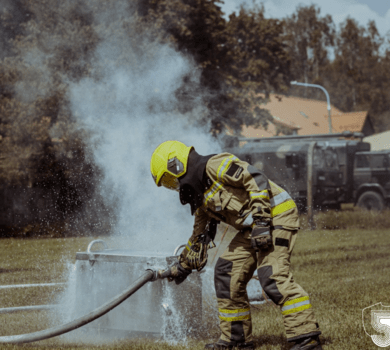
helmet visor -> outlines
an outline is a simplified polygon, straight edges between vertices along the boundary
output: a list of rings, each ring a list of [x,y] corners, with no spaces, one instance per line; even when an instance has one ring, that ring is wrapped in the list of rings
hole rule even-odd
[[[178,179],[174,176],[171,174],[167,172],[165,172],[162,176],[160,182],[161,185],[169,189],[174,190],[179,192],[180,188],[180,184]]]
[[[167,167],[167,171],[171,173],[172,174],[176,175],[176,177],[179,177],[184,174],[184,166],[182,162],[176,157],[173,158],[168,160]]]

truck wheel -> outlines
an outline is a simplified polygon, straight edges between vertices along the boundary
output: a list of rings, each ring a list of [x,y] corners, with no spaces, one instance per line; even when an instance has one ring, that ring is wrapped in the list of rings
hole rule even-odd
[[[375,210],[379,211],[383,210],[385,205],[383,197],[378,193],[373,191],[366,191],[361,194],[357,202],[357,206],[363,209],[370,210]]]

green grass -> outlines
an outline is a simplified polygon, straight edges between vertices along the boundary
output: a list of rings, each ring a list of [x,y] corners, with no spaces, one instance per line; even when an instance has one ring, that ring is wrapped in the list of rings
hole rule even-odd
[[[353,207],[353,205],[344,205],[343,210],[337,211],[332,210],[316,212],[313,217],[315,226],[318,229],[332,230],[343,229],[367,229],[371,230],[376,229],[385,229],[390,228],[390,209],[387,209],[380,212],[376,211],[368,211],[357,207]],[[301,215],[300,219],[302,228],[308,228],[308,220],[306,215]]]
[[[365,350],[378,348],[363,331],[361,312],[363,308],[379,302],[390,305],[390,281],[389,277],[390,259],[390,229],[361,230],[356,228],[333,230],[302,230],[299,234],[295,250],[292,257],[292,269],[296,281],[308,291],[323,334],[324,350]],[[85,250],[92,237],[82,238],[38,239],[0,239],[0,284],[38,283],[49,282],[66,282],[66,262],[74,262],[75,253],[80,250]],[[253,309],[253,332],[259,350],[288,350],[291,346],[286,343],[280,311],[274,305],[264,304]],[[209,335],[203,339],[194,339],[187,346],[156,343],[147,339],[112,343],[98,346],[65,343],[60,337],[30,344],[18,345],[2,345],[1,349],[35,348],[40,349],[163,349],[202,349],[206,341],[210,341]],[[44,329],[48,324],[46,311],[0,315],[0,335],[9,335],[25,333]],[[0,307],[42,304],[50,304],[61,289],[48,288],[1,291]]]

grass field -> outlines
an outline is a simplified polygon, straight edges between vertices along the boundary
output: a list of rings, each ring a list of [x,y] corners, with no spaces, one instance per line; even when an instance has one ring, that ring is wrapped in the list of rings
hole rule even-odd
[[[363,331],[361,313],[363,308],[379,302],[390,306],[390,229],[341,229],[337,230],[301,230],[292,259],[292,268],[296,281],[308,291],[323,334],[324,349],[329,350],[379,349]],[[83,238],[45,239],[0,239],[0,285],[13,284],[59,282],[66,282],[66,274],[67,262],[73,262],[77,251],[85,250],[92,237]],[[259,350],[289,349],[291,345],[286,344],[280,311],[273,305],[266,304],[253,308],[254,336]],[[186,345],[172,345],[145,340],[127,341],[98,346],[63,343],[60,337],[35,343],[20,345],[2,345],[2,349],[32,348],[41,349],[178,349],[202,349],[207,339],[194,339]],[[45,311],[0,315],[0,335],[9,335],[25,333],[44,329],[48,324]],[[37,288],[28,290],[24,289],[1,290],[0,307],[5,307],[46,304],[52,303],[61,288]]]

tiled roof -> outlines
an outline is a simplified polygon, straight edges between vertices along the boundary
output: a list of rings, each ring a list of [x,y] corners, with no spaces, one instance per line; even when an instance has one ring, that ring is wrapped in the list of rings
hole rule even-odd
[[[285,122],[285,124],[289,124],[294,128],[299,128],[298,135],[316,134],[321,134],[329,132],[328,123],[327,119],[323,117],[327,115],[327,103],[323,101],[312,100],[303,98],[270,94],[270,102],[261,107],[268,109],[274,118]],[[332,109],[332,113],[340,113],[342,112],[334,107]]]
[[[332,127],[335,132],[349,131],[356,132],[361,132],[365,121],[367,116],[366,110],[361,112],[354,112],[344,113],[332,115]]]
[[[266,130],[260,129],[256,129],[252,127],[248,126],[250,127],[243,126],[242,129],[242,133],[241,131],[242,136],[250,138],[270,137],[272,137],[275,135],[275,130],[273,130],[274,132],[273,132],[270,130],[264,131]],[[273,129],[275,128],[270,128]]]
[[[328,117],[327,102],[296,97],[271,94],[270,101],[266,104],[259,106],[268,110],[274,119],[274,125],[270,125],[267,131],[262,130],[251,127],[243,127],[242,135],[248,137],[263,137],[261,136],[248,136],[253,134],[268,133],[276,134],[276,126],[280,125],[296,131],[298,135],[321,134],[325,134],[329,132],[329,124]],[[362,131],[367,112],[361,112],[343,113],[335,107],[331,105],[332,132],[340,132],[345,130],[356,131]]]

